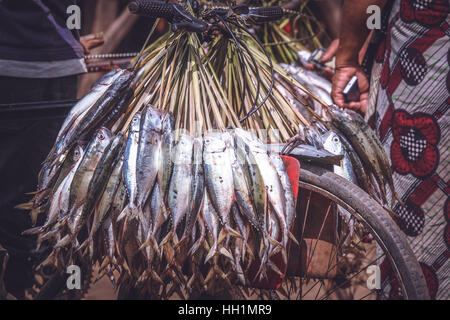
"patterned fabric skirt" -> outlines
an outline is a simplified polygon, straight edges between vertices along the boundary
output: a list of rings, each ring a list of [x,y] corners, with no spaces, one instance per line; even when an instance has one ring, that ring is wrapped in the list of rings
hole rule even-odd
[[[387,17],[382,39],[374,52],[375,60],[371,75],[371,89],[367,117],[368,121],[378,134],[391,161],[396,189],[406,206],[394,202],[393,209],[398,214],[397,223],[406,235],[423,269],[432,299],[450,299],[450,168],[450,134],[449,108],[450,102],[450,29],[449,0],[395,0]],[[395,288],[391,288],[391,295],[396,295]]]

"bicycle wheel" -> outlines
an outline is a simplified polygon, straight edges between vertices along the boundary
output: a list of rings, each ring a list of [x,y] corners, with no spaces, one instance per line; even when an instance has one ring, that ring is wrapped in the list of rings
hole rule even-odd
[[[361,189],[352,183],[323,168],[302,165],[300,176],[300,201],[303,201],[306,211],[302,217],[297,216],[296,224],[301,233],[295,233],[303,249],[290,250],[289,264],[301,261],[307,255],[306,270],[292,274],[287,274],[278,290],[251,289],[243,290],[243,295],[234,298],[279,299],[385,299],[429,299],[426,283],[420,266],[407,242],[406,238],[385,209]],[[324,251],[321,258],[315,259],[314,255],[318,254],[319,248],[318,244],[330,220],[330,212],[334,211],[345,212],[349,217],[345,222],[340,214],[336,216],[339,221],[335,236],[335,243],[331,250],[325,251],[329,256],[328,261],[323,260]],[[316,212],[311,213],[312,198],[322,196],[321,205],[327,207],[325,216],[319,224],[317,238],[309,240],[310,246],[305,245],[305,238],[307,222]],[[309,273],[310,261],[321,261],[322,266],[314,266],[322,271]],[[373,273],[374,286],[369,286],[367,282]],[[359,233],[358,242],[349,240]],[[369,275],[367,271],[370,266],[376,266]]]

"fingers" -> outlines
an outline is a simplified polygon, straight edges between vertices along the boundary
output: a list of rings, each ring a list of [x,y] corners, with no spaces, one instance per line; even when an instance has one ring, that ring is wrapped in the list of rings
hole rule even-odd
[[[304,63],[304,67],[309,70],[313,71],[315,70],[315,66],[314,65],[310,63],[306,63],[305,65]]]
[[[357,110],[366,111],[368,99],[369,91],[369,83],[364,73],[357,67],[345,67],[341,68],[338,68],[335,73],[332,80],[332,92],[331,96],[335,104],[343,108],[347,108]],[[354,75],[356,75],[358,79],[358,84],[360,92],[360,101],[345,102],[345,99],[342,93],[347,84]]]
[[[336,39],[332,41],[332,42],[325,52],[320,60],[320,62],[324,63],[329,61],[335,56],[337,51],[339,47],[339,39]]]
[[[337,69],[332,79],[332,96],[333,100],[338,106],[343,107],[346,105],[344,97],[342,93],[347,84],[350,80],[356,73],[357,69],[353,67],[346,67]]]

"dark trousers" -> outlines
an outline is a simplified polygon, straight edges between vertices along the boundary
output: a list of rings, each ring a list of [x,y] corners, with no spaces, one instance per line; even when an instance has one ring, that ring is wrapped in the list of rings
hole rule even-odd
[[[24,289],[32,285],[32,275],[30,251],[34,246],[34,239],[21,236],[22,231],[31,227],[31,221],[27,212],[13,207],[17,205],[29,201],[31,196],[24,193],[35,191],[37,184],[37,177],[42,163],[53,144],[63,120],[62,118],[43,118],[35,119],[26,117],[22,119],[0,119],[0,243],[7,250],[10,257],[5,274],[6,289],[18,298],[22,298]],[[0,104],[10,104],[30,102],[76,99],[77,75],[59,78],[45,79],[35,79],[4,77],[0,77]]]

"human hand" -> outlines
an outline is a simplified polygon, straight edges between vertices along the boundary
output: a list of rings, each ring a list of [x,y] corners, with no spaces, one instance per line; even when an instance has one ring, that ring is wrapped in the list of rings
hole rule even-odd
[[[332,91],[331,95],[333,100],[339,107],[352,109],[359,110],[364,113],[366,112],[369,94],[369,83],[367,78],[364,72],[357,66],[344,66],[336,68],[335,73],[332,79]],[[353,76],[356,76],[358,80],[358,84],[360,92],[360,100],[346,103],[344,97],[342,93],[347,84]]]
[[[326,50],[319,61],[320,62],[324,64],[330,61],[334,58],[339,47],[339,39],[335,39]],[[334,71],[329,67],[327,65],[323,71],[324,75],[328,77],[328,78],[332,78]],[[310,70],[315,70],[315,66],[309,63],[305,65],[306,68]]]

